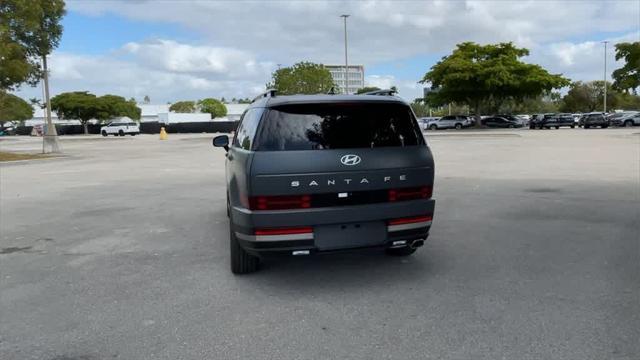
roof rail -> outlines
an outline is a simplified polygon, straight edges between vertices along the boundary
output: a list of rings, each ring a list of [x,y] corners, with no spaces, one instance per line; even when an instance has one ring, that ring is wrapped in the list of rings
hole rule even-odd
[[[275,89],[267,89],[266,91],[256,97],[252,100],[252,103],[262,98],[269,97],[275,97],[277,92],[277,90]]]
[[[397,90],[389,89],[380,89],[382,90],[377,90],[369,92],[364,93],[361,95],[373,95],[390,96],[394,96],[397,92]]]

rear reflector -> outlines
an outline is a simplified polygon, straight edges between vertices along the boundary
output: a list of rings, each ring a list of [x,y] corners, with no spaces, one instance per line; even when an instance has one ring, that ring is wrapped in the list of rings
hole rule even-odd
[[[302,234],[313,233],[312,227],[299,227],[295,228],[287,228],[265,229],[256,229],[253,233],[257,236],[282,235]]]
[[[390,189],[388,192],[388,201],[392,202],[396,201],[411,200],[422,199],[426,199],[431,198],[432,194],[432,186],[423,186],[421,187],[408,188],[398,189]]]
[[[432,221],[432,216],[420,216],[418,217],[401,218],[390,220],[389,219],[388,225],[392,225],[409,224],[414,223],[427,222]]]
[[[290,209],[311,208],[311,197],[308,195],[294,195],[292,196],[261,196],[251,197],[249,200],[250,210],[277,210]]]

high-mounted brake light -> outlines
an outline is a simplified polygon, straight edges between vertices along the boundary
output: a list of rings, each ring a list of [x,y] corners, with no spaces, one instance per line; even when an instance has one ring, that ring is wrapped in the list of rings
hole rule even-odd
[[[421,187],[408,188],[398,189],[390,189],[388,192],[388,201],[392,202],[397,201],[409,200],[422,199],[426,199],[431,198],[432,194],[432,186],[423,186]]]
[[[311,208],[311,197],[308,195],[294,195],[292,196],[256,196],[249,199],[250,210],[277,210],[290,209]]]

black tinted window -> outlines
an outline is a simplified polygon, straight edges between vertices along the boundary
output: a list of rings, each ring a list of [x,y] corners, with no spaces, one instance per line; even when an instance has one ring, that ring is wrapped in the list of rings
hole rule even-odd
[[[242,148],[246,150],[251,150],[251,148],[254,138],[260,119],[262,113],[262,109],[254,108],[248,110],[243,116],[240,124],[236,132],[233,143],[233,146]]]
[[[309,150],[408,146],[424,144],[424,140],[408,106],[400,104],[376,103],[334,103],[332,104],[312,104],[290,105],[270,109],[264,119],[256,149],[268,151],[289,150]]]

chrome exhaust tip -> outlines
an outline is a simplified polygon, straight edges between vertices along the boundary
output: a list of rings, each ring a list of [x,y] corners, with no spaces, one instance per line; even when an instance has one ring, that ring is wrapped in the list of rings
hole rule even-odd
[[[424,240],[422,239],[419,239],[412,241],[409,246],[413,249],[415,249],[424,245]]]

